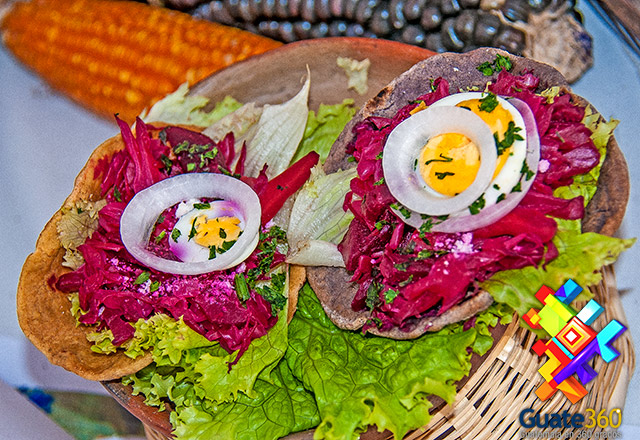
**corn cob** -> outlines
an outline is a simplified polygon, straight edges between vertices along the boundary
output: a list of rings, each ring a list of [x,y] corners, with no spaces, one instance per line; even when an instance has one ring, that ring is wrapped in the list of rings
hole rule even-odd
[[[34,0],[14,3],[3,17],[0,27],[5,45],[22,62],[43,77],[51,86],[67,95],[80,104],[101,115],[112,119],[115,112],[123,119],[131,121],[143,110],[185,82],[193,83],[233,63],[276,47],[282,43],[238,29],[198,19],[184,13],[127,1],[69,0]]]
[[[580,17],[575,7],[575,0],[147,0],[166,7],[183,10],[195,16],[244,29],[285,42],[331,36],[360,36],[390,39],[424,47],[437,52],[465,52],[481,46],[499,47],[515,54],[533,57],[556,66],[572,81],[592,64],[591,39],[580,23]]]

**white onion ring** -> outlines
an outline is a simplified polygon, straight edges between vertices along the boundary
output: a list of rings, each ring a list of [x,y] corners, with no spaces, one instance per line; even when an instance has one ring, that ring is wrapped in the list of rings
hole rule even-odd
[[[120,233],[123,244],[133,257],[145,266],[163,272],[181,275],[194,275],[227,269],[239,264],[251,254],[258,243],[261,218],[261,208],[258,196],[247,184],[233,177],[215,173],[190,173],[167,178],[137,193],[127,205],[120,219]],[[154,254],[147,249],[152,229],[160,214],[169,208],[185,200],[204,197],[236,201],[245,217],[245,227],[243,233],[228,251],[211,260],[200,262],[184,262],[168,260]]]
[[[496,165],[496,155],[495,140],[489,128],[480,117],[465,109],[451,106],[434,109],[430,107],[415,114],[404,120],[389,134],[383,152],[382,163],[385,181],[391,193],[398,201],[411,210],[421,214],[440,216],[459,211],[469,206],[483,194],[490,182]],[[480,154],[480,167],[472,184],[461,193],[453,197],[444,196],[431,189],[414,169],[415,161],[420,155],[421,150],[430,138],[444,133],[458,133],[466,136],[478,147]]]
[[[515,107],[522,116],[525,126],[527,145],[526,163],[529,170],[534,173],[531,178],[521,177],[521,192],[512,192],[502,201],[483,208],[478,214],[473,215],[466,209],[457,213],[443,222],[435,224],[430,231],[452,233],[469,231],[490,225],[504,216],[516,207],[524,197],[532,185],[537,173],[540,154],[540,141],[535,118],[529,106],[521,100],[510,97],[509,102]],[[418,228],[425,222],[418,213],[412,212],[409,218],[401,217],[408,225]]]

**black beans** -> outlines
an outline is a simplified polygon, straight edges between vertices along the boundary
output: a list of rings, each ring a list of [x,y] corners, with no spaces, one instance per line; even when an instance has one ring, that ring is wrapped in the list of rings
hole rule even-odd
[[[474,31],[474,39],[475,43],[481,46],[490,46],[494,38],[498,33],[501,25],[500,20],[497,16],[487,12],[479,11],[478,18]]]
[[[564,6],[572,7],[576,0],[497,0],[494,5],[480,0],[212,0],[165,0],[167,5],[178,8],[193,7],[188,12],[202,18],[242,28],[287,42],[310,38],[318,38],[330,36],[359,36],[387,38],[425,47],[438,52],[448,51],[463,52],[482,46],[498,47],[520,55],[526,47],[525,34],[509,23],[528,22],[531,14],[538,14],[545,10],[555,11]],[[507,22],[502,22],[495,9],[499,9]]]

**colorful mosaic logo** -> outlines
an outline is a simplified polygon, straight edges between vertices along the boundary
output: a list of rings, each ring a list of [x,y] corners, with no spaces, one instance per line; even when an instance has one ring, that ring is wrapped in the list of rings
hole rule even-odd
[[[532,347],[533,351],[540,356],[547,355],[548,359],[539,370],[545,381],[535,392],[541,400],[548,400],[558,389],[574,404],[588,393],[584,386],[598,375],[589,364],[594,355],[600,355],[608,364],[620,355],[610,344],[625,331],[626,327],[616,320],[612,320],[599,332],[592,330],[591,325],[605,309],[594,300],[590,300],[578,313],[570,305],[583,289],[572,280],[568,280],[556,293],[545,285],[536,293],[535,297],[545,305],[539,310],[532,308],[523,318],[533,329],[544,329],[552,338],[548,340],[538,340]]]

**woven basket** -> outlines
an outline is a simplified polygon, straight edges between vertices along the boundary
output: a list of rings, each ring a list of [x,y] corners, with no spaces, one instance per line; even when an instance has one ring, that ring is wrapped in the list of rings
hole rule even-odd
[[[591,408],[598,412],[605,408],[607,416],[610,410],[623,407],[629,381],[635,367],[634,347],[630,332],[625,331],[613,344],[620,353],[619,358],[608,364],[597,356],[591,365],[598,374],[587,386],[588,394],[574,405],[559,391],[547,401],[541,401],[534,392],[542,383],[543,379],[537,371],[547,358],[538,356],[530,349],[536,340],[535,334],[519,326],[516,319],[507,328],[501,339],[496,342],[492,351],[480,367],[459,391],[453,405],[446,406],[437,411],[428,426],[409,434],[404,440],[447,440],[464,439],[501,440],[522,438],[529,429],[520,427],[519,416],[523,409],[530,408],[543,414],[560,413],[566,409],[572,414],[586,414],[586,409]],[[598,331],[614,318],[624,323],[626,319],[617,290],[613,268],[608,266],[602,271],[603,281],[592,290],[597,301],[606,309],[591,327]],[[171,438],[145,425],[145,432],[148,440],[167,440]],[[569,438],[569,430],[555,429],[555,438]],[[295,435],[296,439],[312,438],[311,432]],[[382,435],[380,439],[393,439],[391,435]],[[577,304],[575,308],[579,309],[583,304]]]

